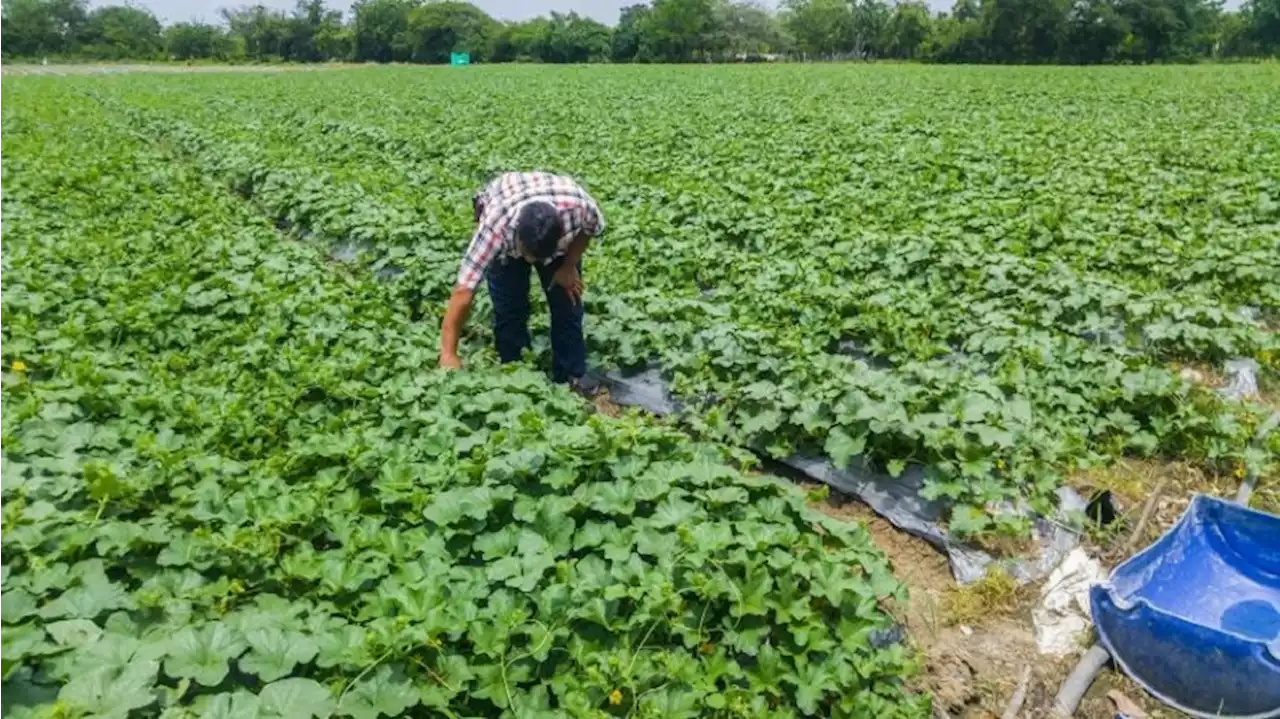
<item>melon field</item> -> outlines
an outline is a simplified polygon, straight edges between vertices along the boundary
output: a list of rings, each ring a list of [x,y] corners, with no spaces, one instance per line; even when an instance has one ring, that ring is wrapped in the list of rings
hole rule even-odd
[[[3,90],[3,698],[6,717],[319,717],[929,717],[919,654],[894,615],[906,592],[863,526],[812,512],[799,489],[760,468],[798,453],[893,474],[924,470],[924,496],[943,503],[954,538],[995,547],[1023,541],[1033,511],[1048,515],[1070,475],[1128,458],[1185,463],[1226,482],[1257,477],[1256,507],[1280,507],[1279,440],[1252,441],[1280,386],[1280,65],[1149,68],[986,68],[860,65],[366,68],[264,74],[220,73],[7,78]],[[584,260],[589,364],[622,374],[656,369],[682,408],[672,417],[600,410],[547,379],[546,313],[534,310],[534,352],[520,366],[497,365],[483,297],[463,340],[464,371],[438,370],[439,320],[472,229],[471,195],[496,172],[537,168],[575,176],[600,203],[609,227]],[[1254,365],[1261,393],[1237,402],[1220,392],[1228,359]]]

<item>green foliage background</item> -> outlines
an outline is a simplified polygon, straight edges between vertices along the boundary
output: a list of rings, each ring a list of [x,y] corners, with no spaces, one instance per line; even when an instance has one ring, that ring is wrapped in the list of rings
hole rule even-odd
[[[268,189],[314,191],[318,219],[338,196],[296,175],[249,173],[255,191],[226,180],[249,156],[198,154],[194,133],[164,133],[161,115],[147,126],[147,86],[6,81],[4,119],[3,669],[6,716],[316,717],[439,716],[446,717],[925,716],[929,701],[904,689],[915,663],[884,607],[904,591],[861,529],[811,515],[793,488],[731,467],[728,451],[643,419],[591,417],[579,399],[530,369],[498,370],[479,360],[466,373],[436,371],[437,322],[410,319],[399,286],[380,283],[369,270],[335,265],[322,242],[306,241],[263,203]]]
[[[1280,53],[1280,0],[1247,0],[1230,10],[1211,0],[957,0],[946,13],[921,0],[787,0],[774,4],[751,0],[654,0],[621,7],[616,19],[598,14],[592,17],[556,11],[519,22],[495,19],[471,3],[453,0],[357,0],[348,13],[330,8],[321,0],[297,0],[292,12],[258,5],[224,6],[219,22],[179,21],[164,27],[148,9],[126,4],[89,8],[87,0],[4,0],[3,51],[6,58],[44,59],[151,60],[312,63],[326,61],[446,63],[452,51],[469,52],[477,62],[614,63],[674,63],[779,60],[919,60],[950,63],[1159,63],[1270,57]]]

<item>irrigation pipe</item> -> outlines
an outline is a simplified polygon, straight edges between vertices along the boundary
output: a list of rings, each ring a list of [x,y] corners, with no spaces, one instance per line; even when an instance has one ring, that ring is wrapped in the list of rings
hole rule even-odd
[[[1061,686],[1054,702],[1054,715],[1060,719],[1070,719],[1097,675],[1110,659],[1110,655],[1101,644],[1095,643],[1085,654]]]
[[[1109,652],[1096,642],[1082,657],[1071,673],[1062,684],[1055,699],[1053,710],[1055,716],[1059,719],[1068,719],[1072,717],[1084,695],[1098,674],[1110,659]],[[1280,426],[1280,411],[1276,411],[1261,424],[1254,438],[1255,445],[1260,445],[1273,430]],[[1235,500],[1239,504],[1247,507],[1256,481],[1256,475],[1251,473],[1240,485]],[[1147,512],[1144,511],[1142,520],[1146,519]]]

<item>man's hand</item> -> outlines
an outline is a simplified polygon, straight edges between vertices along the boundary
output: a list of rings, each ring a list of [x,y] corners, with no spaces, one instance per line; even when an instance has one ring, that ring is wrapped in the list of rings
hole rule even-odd
[[[567,262],[554,273],[551,285],[562,287],[570,299],[575,304],[579,304],[585,289],[576,265]]]
[[[454,290],[445,311],[441,329],[441,346],[439,366],[446,369],[459,369],[463,366],[458,353],[459,336],[467,318],[475,291],[458,286]]]

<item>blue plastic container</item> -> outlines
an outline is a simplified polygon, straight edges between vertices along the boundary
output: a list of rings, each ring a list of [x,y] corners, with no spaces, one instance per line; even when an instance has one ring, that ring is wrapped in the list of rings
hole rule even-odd
[[[1091,588],[1091,607],[1102,644],[1123,671],[1161,700],[1195,717],[1280,718],[1280,518],[1205,495],[1197,495],[1179,522],[1157,541],[1116,568],[1107,583]]]

